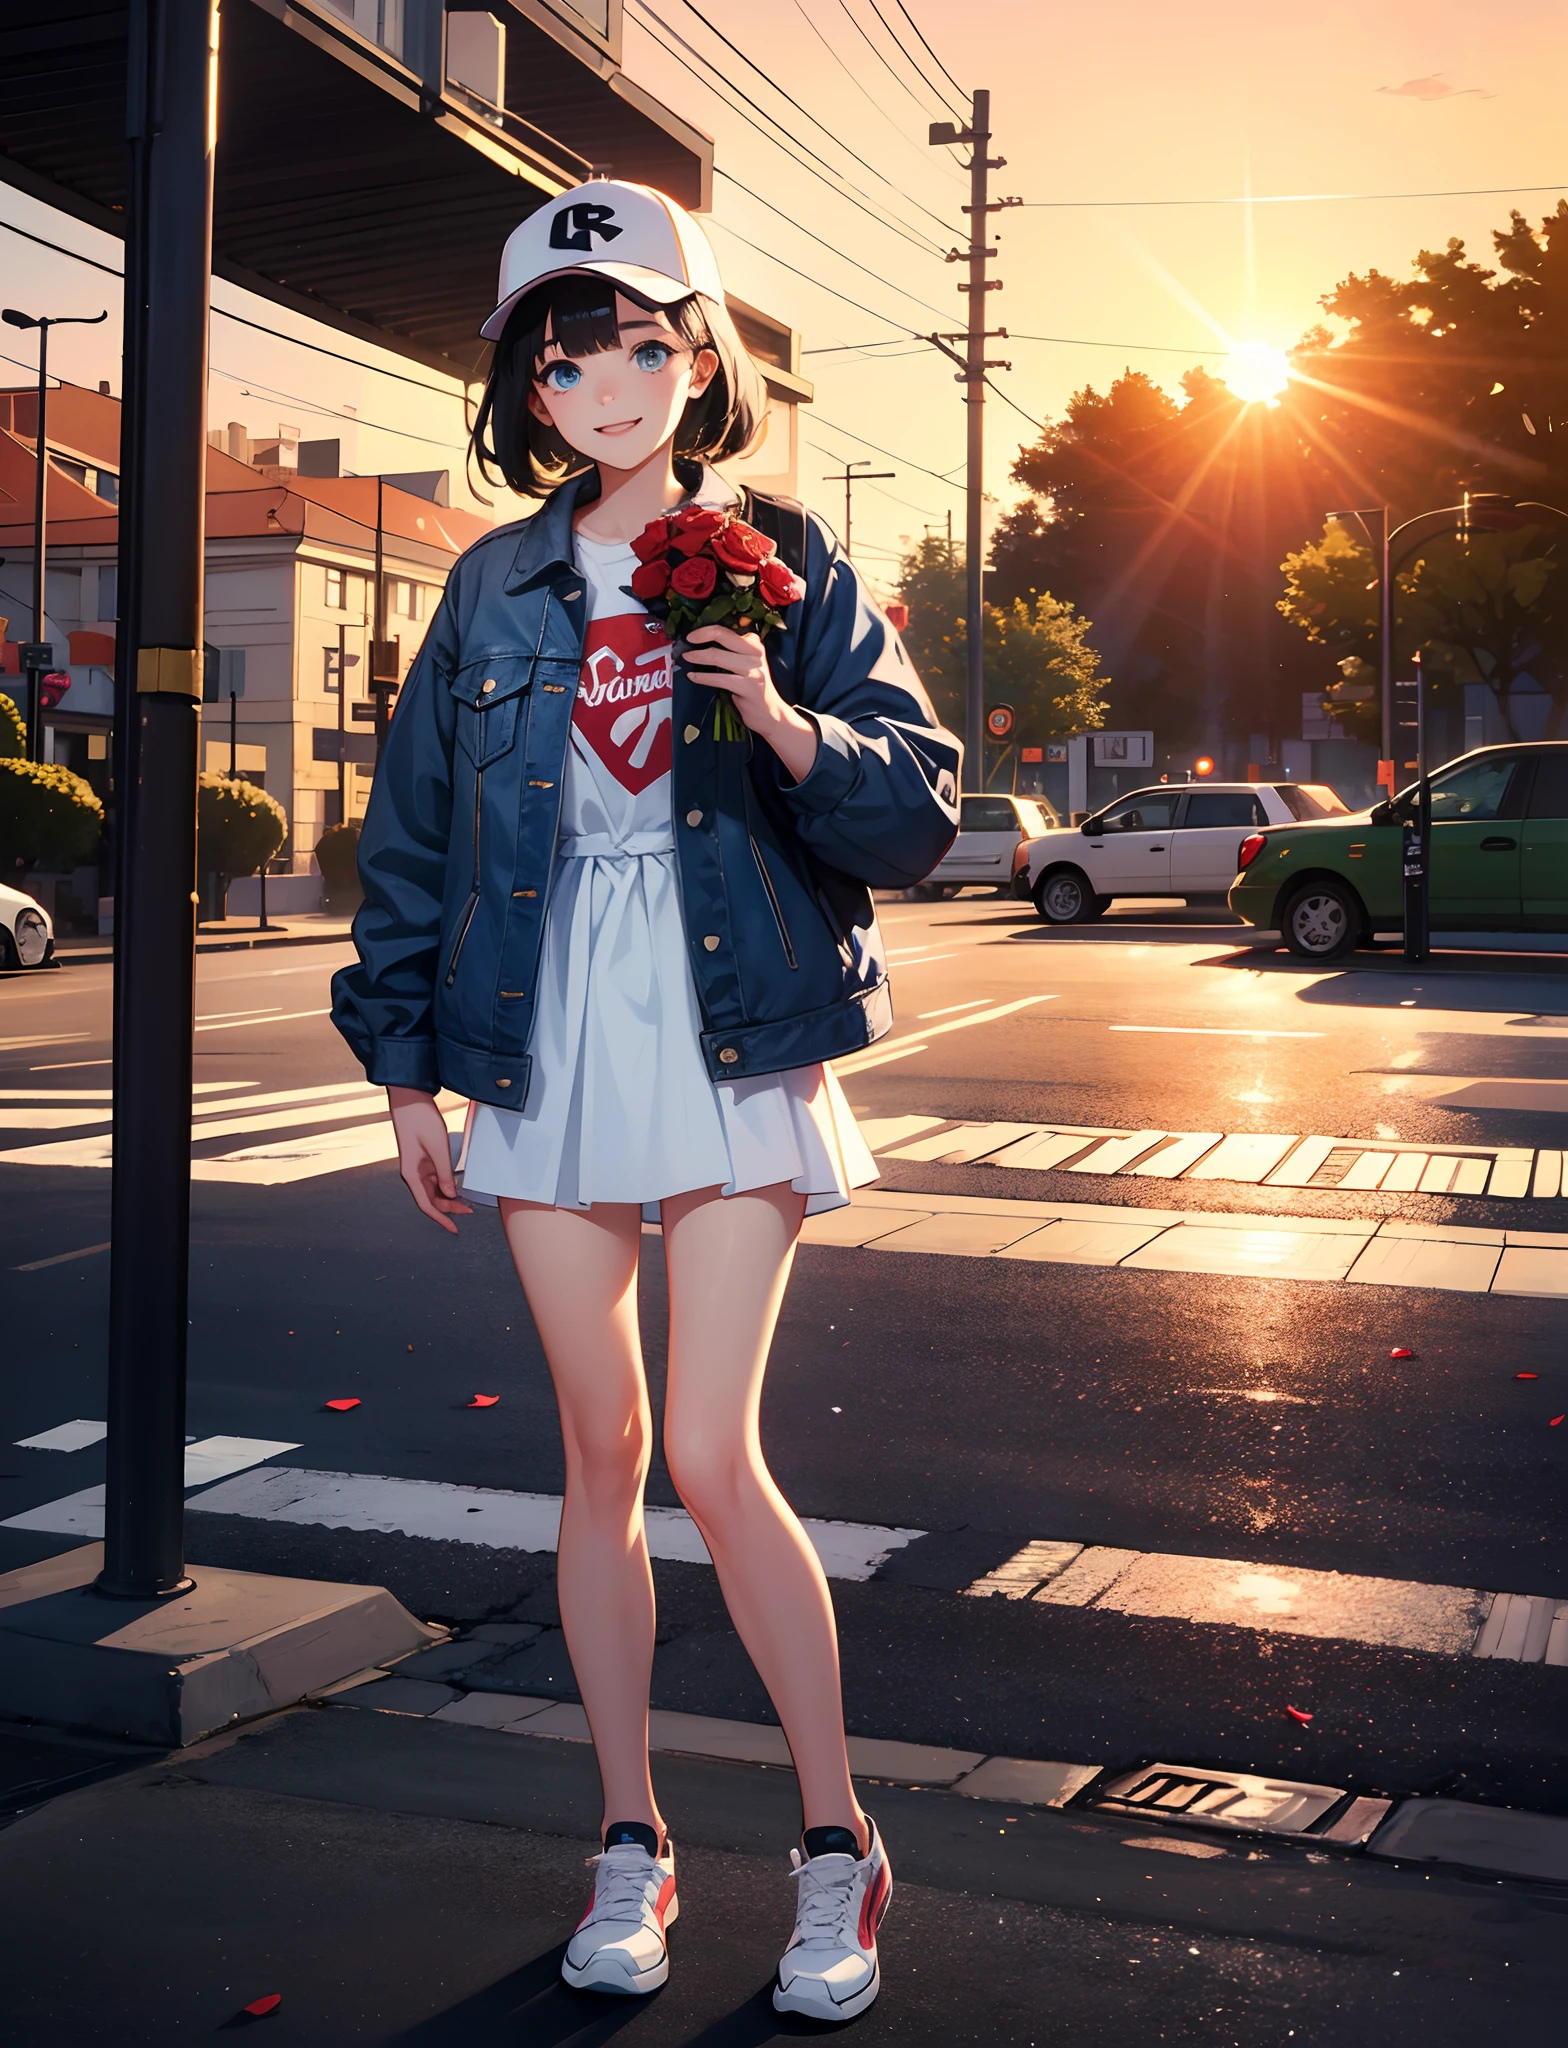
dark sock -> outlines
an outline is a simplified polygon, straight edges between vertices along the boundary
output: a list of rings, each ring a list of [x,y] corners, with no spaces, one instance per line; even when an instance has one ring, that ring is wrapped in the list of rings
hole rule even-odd
[[[808,1860],[829,1854],[846,1854],[858,1861],[862,1859],[862,1852],[858,1838],[854,1830],[845,1826],[832,1825],[809,1828],[803,1832],[803,1846]]]
[[[650,1856],[657,1856],[660,1845],[657,1831],[647,1824],[631,1822],[614,1823],[605,1830],[603,1844],[606,1850],[618,1845],[635,1845],[644,1848]]]

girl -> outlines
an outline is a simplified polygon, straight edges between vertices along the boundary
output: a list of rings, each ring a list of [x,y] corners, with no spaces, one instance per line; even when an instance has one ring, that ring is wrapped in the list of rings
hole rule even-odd
[[[671,1315],[663,1446],[671,1478],[708,1546],[734,1623],[768,1689],[795,1758],[803,1806],[796,1927],[774,1986],[777,2009],[843,2021],[866,2009],[879,1989],[875,1931],[892,1889],[886,1853],[848,1775],[834,1615],[819,1558],[763,1461],[758,1420],[764,1367],[803,1216],[840,1205],[876,1171],[826,1060],[866,1046],[891,1026],[886,964],[867,885],[901,887],[925,876],[955,836],[959,745],[938,723],[898,640],[823,526],[786,501],[739,497],[708,465],[753,444],[765,418],[762,385],[729,320],[712,251],[693,219],[652,189],[601,179],[541,207],[507,241],[498,307],[482,331],[498,345],[474,432],[479,459],[543,507],[484,538],[459,561],[399,703],[362,831],[358,963],[336,977],[334,1018],[373,1081],[387,1085],[403,1178],[420,1210],[450,1232],[460,1200],[437,1090],[470,1097],[463,1193],[497,1205],[559,1400],[566,1474],[558,1559],[560,1614],[602,1775],[605,1823],[592,1900],[561,1966],[574,1987],[642,1994],[667,1979],[666,1928],[676,1915],[674,1856],[649,1776],[647,1729],[655,1612],[642,1506],[653,1435],[635,1309],[641,1221],[662,1218]],[[772,640],[711,623],[676,645],[633,591],[661,585],[649,559],[706,555],[711,542],[727,587],[756,591],[788,619]]]

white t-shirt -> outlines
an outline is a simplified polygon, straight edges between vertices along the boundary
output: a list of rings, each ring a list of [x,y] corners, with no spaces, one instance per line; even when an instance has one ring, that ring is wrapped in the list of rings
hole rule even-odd
[[[580,677],[574,707],[560,825],[561,839],[604,835],[612,844],[670,827],[673,681],[672,646],[662,622],[653,618],[627,588],[638,561],[627,543],[596,540],[579,532],[574,538],[575,558],[586,585],[587,615]]]

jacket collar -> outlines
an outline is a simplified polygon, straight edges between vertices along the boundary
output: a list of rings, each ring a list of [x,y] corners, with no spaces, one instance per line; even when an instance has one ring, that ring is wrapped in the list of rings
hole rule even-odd
[[[578,507],[599,496],[598,470],[591,468],[578,477],[570,479],[555,489],[535,514],[525,520],[506,584],[508,594],[517,594],[555,568],[573,568],[572,521]]]

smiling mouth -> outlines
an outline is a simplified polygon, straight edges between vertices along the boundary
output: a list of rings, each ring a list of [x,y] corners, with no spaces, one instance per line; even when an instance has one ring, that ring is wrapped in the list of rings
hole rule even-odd
[[[599,434],[620,435],[632,430],[641,424],[641,415],[636,418],[605,425],[595,430]]]

